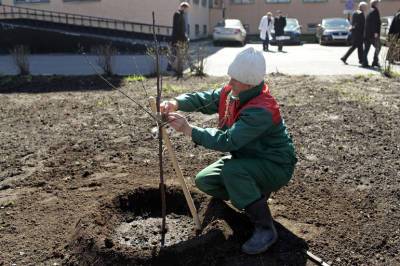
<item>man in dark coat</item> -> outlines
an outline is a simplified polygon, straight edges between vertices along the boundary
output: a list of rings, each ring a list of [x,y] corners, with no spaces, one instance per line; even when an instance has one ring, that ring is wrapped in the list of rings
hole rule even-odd
[[[396,42],[397,44],[400,39],[400,10],[398,10],[398,11],[394,16],[393,20],[390,26],[388,34],[388,39],[391,43],[391,45],[389,45],[389,50],[387,54],[387,59],[392,63],[396,60],[400,60],[400,54],[395,52]]]
[[[346,64],[347,64],[346,60],[352,53],[355,49],[358,49],[358,55],[359,63],[362,64],[363,62],[363,47],[364,35],[365,17],[364,12],[366,11],[367,7],[367,3],[365,2],[360,2],[359,5],[359,9],[355,12],[353,13],[352,20],[352,25],[351,29],[352,37],[352,45],[345,55],[341,58],[342,61]]]
[[[188,37],[186,31],[186,23],[185,14],[190,7],[190,4],[187,2],[183,2],[179,4],[179,9],[174,13],[173,20],[173,26],[171,40],[171,50],[172,56],[167,68],[167,70],[174,70],[179,78],[183,73],[184,56],[185,58],[188,46]]]
[[[185,13],[188,9],[190,7],[189,3],[185,2],[183,2],[179,5],[179,9],[174,13],[173,19],[173,23],[172,36],[171,41],[173,45],[177,44],[179,42],[187,42],[188,38],[186,32],[186,28]]]
[[[381,48],[380,37],[381,22],[380,15],[378,8],[380,0],[371,0],[370,3],[371,7],[371,11],[369,13],[366,18],[365,31],[364,37],[365,39],[365,49],[364,54],[363,67],[369,67],[368,62],[368,53],[372,44],[375,49],[374,57],[372,67],[380,67],[379,60],[379,53]]]
[[[284,29],[286,25],[286,17],[283,16],[281,11],[279,9],[277,12],[278,16],[274,18],[274,24],[275,36],[278,46],[278,51],[282,51],[283,47],[283,43]]]
[[[390,37],[391,36],[397,35],[398,39],[400,36],[400,10],[398,10],[396,14],[395,14],[388,33]]]

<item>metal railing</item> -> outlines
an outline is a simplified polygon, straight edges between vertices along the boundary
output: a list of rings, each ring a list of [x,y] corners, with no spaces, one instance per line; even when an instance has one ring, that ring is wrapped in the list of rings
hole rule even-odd
[[[153,25],[128,21],[113,19],[91,16],[45,10],[0,4],[0,20],[11,19],[28,19],[63,24],[99,28],[139,33],[149,34],[153,34]],[[155,31],[157,35],[170,36],[172,32],[172,27],[159,25],[155,25]]]

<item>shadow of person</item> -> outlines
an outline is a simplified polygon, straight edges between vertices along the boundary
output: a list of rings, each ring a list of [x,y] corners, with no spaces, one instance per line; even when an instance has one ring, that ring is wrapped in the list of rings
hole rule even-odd
[[[376,68],[369,65],[369,66],[356,65],[356,67],[358,67],[364,69],[370,70],[376,72],[381,72],[381,68]]]
[[[212,199],[207,208],[204,215],[203,226],[207,226],[215,221],[220,220],[225,221],[232,231],[232,233],[225,243],[219,247],[220,251],[214,259],[219,262],[215,265],[256,265],[306,265],[307,259],[305,252],[308,248],[308,246],[304,239],[298,237],[278,222],[274,221],[279,237],[278,241],[267,251],[261,254],[252,256],[242,253],[241,245],[252,235],[253,227],[248,217],[242,212],[235,210],[222,201],[217,199]]]

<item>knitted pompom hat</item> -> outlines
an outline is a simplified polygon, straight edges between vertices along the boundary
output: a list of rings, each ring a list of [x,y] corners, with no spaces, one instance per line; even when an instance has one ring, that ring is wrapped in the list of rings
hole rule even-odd
[[[261,83],[264,79],[266,71],[266,63],[262,52],[256,50],[252,47],[251,47],[244,50],[238,54],[230,65],[228,69],[228,75],[232,78],[245,84],[252,85],[257,85]]]

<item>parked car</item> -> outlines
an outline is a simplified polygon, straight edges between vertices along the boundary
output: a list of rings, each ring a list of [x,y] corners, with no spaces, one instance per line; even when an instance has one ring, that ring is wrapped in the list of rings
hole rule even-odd
[[[393,16],[384,16],[386,17],[381,17],[381,23],[380,38],[382,43],[385,45],[388,39],[388,33],[392,22],[394,18]]]
[[[283,44],[301,44],[300,38],[301,32],[301,26],[296,18],[287,18],[286,21],[286,25],[284,29],[284,35]],[[271,44],[276,44],[275,32],[276,31],[272,30],[272,37]]]
[[[214,28],[213,33],[213,39],[214,45],[219,44],[217,43],[229,41],[238,42],[243,46],[245,46],[247,33],[241,21],[237,19],[225,19],[217,24]]]
[[[330,44],[345,44],[350,45],[351,34],[350,30],[351,24],[347,19],[343,18],[324,18],[321,24],[319,24],[316,35],[318,40],[321,45]]]

